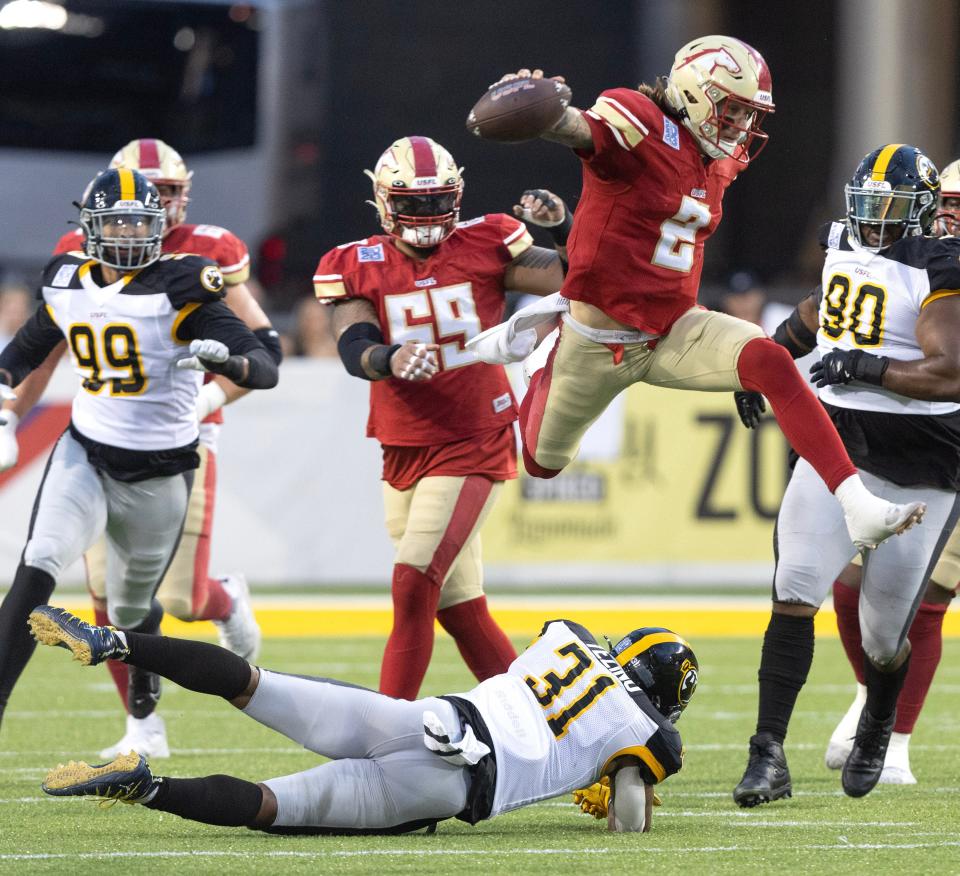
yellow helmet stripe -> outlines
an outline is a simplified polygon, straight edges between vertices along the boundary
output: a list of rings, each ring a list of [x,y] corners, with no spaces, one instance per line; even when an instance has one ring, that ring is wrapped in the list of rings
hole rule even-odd
[[[135,180],[132,171],[126,167],[118,169],[121,188],[121,200],[134,200],[136,196],[136,191]]]
[[[680,636],[671,632],[649,634],[616,656],[622,666],[654,645],[665,642],[675,642],[689,647],[688,643]]]
[[[905,144],[898,143],[887,145],[882,149],[875,162],[870,176],[874,180],[882,181],[886,173],[889,163],[896,151]]]

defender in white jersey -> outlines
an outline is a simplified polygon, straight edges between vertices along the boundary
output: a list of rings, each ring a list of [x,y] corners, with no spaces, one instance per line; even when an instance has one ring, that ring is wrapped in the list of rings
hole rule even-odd
[[[223,279],[215,262],[194,256],[160,256],[164,214],[157,189],[139,172],[122,168],[101,173],[88,187],[80,212],[86,252],[57,255],[45,269],[39,292],[41,306],[0,354],[0,388],[18,384],[65,338],[79,381],[69,427],[54,447],[36,499],[25,549],[11,588],[0,607],[0,715],[34,647],[25,625],[30,608],[53,591],[57,576],[105,532],[108,546],[105,586],[110,620],[119,627],[157,633],[162,610],[154,596],[180,537],[194,470],[198,466],[196,400],[203,369],[221,373],[245,388],[269,388],[277,383],[277,365],[262,344],[223,303]]]
[[[294,676],[257,669],[235,654],[210,644],[129,633],[88,625],[61,609],[40,605],[29,615],[32,632],[41,643],[66,647],[83,663],[94,664],[111,657],[162,675],[189,689],[222,696],[251,717],[332,761],[306,771],[256,784],[226,776],[187,780],[153,776],[142,755],[127,754],[99,767],[75,762],[51,771],[42,787],[49,794],[108,796],[211,824],[242,826],[278,832],[353,833],[401,833],[454,817],[472,823],[610,778],[609,828],[618,831],[649,830],[654,785],[681,769],[681,740],[673,725],[697,686],[698,662],[686,641],[662,627],[636,630],[608,651],[584,627],[567,620],[548,621],[532,644],[503,672],[465,693],[406,701],[332,680]]]
[[[823,358],[811,368],[824,404],[869,489],[893,502],[912,495],[927,503],[925,524],[864,553],[859,606],[867,693],[842,775],[843,791],[854,797],[866,795],[879,780],[895,718],[895,704],[909,665],[910,645],[907,635],[927,580],[958,517],[960,481],[960,239],[927,237],[937,210],[938,171],[920,149],[893,143],[867,154],[846,189],[847,221],[828,224],[820,236],[826,255],[819,294],[802,301],[780,334],[796,357],[816,344]],[[750,761],[733,798],[743,807],[792,795],[792,787],[782,747],[790,716],[812,661],[814,636],[813,618],[835,579],[856,554],[837,508],[808,465],[800,459],[787,488],[777,522],[773,613],[765,636],[759,673],[760,701],[756,735],[750,740]]]

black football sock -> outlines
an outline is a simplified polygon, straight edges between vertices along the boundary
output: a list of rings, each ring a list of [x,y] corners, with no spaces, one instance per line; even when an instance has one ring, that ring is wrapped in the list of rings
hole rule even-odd
[[[155,711],[161,695],[160,677],[155,673],[136,667],[131,667],[128,676],[127,704],[130,715],[138,719],[146,718]],[[153,599],[150,610],[145,618],[137,625],[123,632],[134,632],[155,636],[159,635],[160,625],[163,615],[163,609],[158,600]]]
[[[773,613],[764,637],[760,667],[758,672],[759,688],[759,699],[757,733],[769,733],[778,742],[783,743],[791,716],[799,693],[806,680],[812,662],[814,649],[814,621],[812,617],[802,617]]]
[[[169,812],[186,819],[219,826],[252,826],[260,809],[263,793],[258,785],[241,779],[225,775],[215,775],[202,778],[183,779],[160,777],[156,779],[156,795],[144,805],[148,808]]]
[[[872,716],[880,720],[885,720],[894,712],[898,697],[906,677],[910,662],[909,654],[900,667],[889,673],[884,673],[873,664],[868,658],[864,657],[864,670],[867,695],[865,707]]]
[[[243,692],[250,683],[250,664],[242,658],[223,648],[209,643],[150,635],[134,632],[125,632],[129,653],[124,659],[127,664],[156,673],[189,690],[233,699]]]
[[[29,613],[37,606],[47,603],[55,587],[55,581],[49,573],[22,563],[18,566],[12,586],[0,606],[0,720],[3,715],[12,690],[33,653],[37,643],[33,638],[28,627]]]

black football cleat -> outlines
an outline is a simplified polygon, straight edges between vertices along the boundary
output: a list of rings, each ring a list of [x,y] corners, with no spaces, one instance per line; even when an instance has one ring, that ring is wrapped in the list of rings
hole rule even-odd
[[[95,665],[109,658],[122,658],[130,652],[116,634],[115,627],[95,626],[83,621],[66,610],[47,605],[39,605],[30,613],[28,623],[33,637],[41,644],[63,647],[71,651],[75,659],[85,665]]]
[[[779,799],[792,796],[792,784],[782,744],[778,742],[768,733],[759,733],[750,738],[750,753],[747,767],[740,782],[733,791],[734,800],[739,807],[748,808]]]
[[[849,796],[857,798],[867,795],[877,784],[883,770],[886,754],[896,717],[895,710],[887,719],[877,719],[864,707],[859,720],[852,750],[843,767],[841,779],[844,792]]]
[[[149,795],[156,783],[144,756],[131,751],[106,764],[96,765],[72,761],[65,765],[60,765],[48,773],[42,785],[42,791],[53,796],[90,796],[98,798],[105,804],[113,802],[134,803],[142,800]]]

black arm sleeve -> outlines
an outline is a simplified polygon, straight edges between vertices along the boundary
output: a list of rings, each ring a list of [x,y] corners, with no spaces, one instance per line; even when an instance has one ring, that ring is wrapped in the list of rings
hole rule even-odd
[[[243,322],[221,300],[199,306],[180,324],[177,335],[180,340],[211,339],[219,341],[227,346],[232,356],[242,356],[247,360],[248,366],[246,378],[235,382],[244,388],[259,389],[271,388],[277,384],[279,377],[277,364],[272,356]]]
[[[16,386],[33,370],[40,365],[63,338],[63,334],[50,315],[45,305],[41,304],[30,319],[19,329],[15,336],[0,354],[0,371],[6,371],[10,376],[10,386]]]

